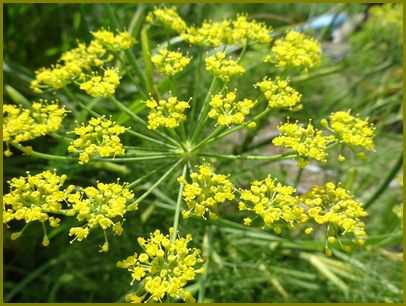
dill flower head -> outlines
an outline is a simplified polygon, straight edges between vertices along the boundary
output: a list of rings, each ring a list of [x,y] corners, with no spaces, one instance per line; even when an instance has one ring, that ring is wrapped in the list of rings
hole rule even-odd
[[[348,111],[343,111],[337,112],[330,114],[329,119],[330,123],[330,127],[334,132],[339,140],[344,143],[350,146],[363,148],[368,151],[374,150],[374,133],[375,127],[366,119],[362,119],[356,116],[351,115],[350,110]]]
[[[72,185],[66,189],[63,189],[63,185],[67,178],[67,175],[58,176],[55,172],[49,171],[45,171],[38,174],[24,176],[17,178],[12,178],[8,183],[10,187],[10,192],[3,196],[3,223],[6,224],[13,220],[23,220],[26,224],[34,221],[38,221],[42,223],[48,222],[51,227],[58,227],[61,219],[52,215],[61,213],[64,209],[64,204],[68,195],[72,190]],[[50,243],[44,228],[44,235],[42,243],[45,247]],[[12,239],[17,239],[23,231],[12,234]]]
[[[152,56],[151,60],[159,72],[166,75],[172,76],[183,70],[185,66],[189,65],[191,58],[183,55],[182,53],[173,51],[169,51],[169,50],[165,48],[159,50],[157,54]]]
[[[262,180],[257,180],[251,183],[250,189],[240,189],[240,196],[239,209],[242,211],[249,211],[253,212],[263,220],[265,226],[272,228],[275,232],[280,233],[284,224],[286,224],[292,227],[296,225],[307,221],[307,216],[303,207],[301,207],[298,197],[294,195],[295,191],[293,187],[283,185],[269,176]],[[247,225],[251,224],[252,219],[247,217],[243,222]]]
[[[75,80],[80,78],[86,71],[90,70],[94,67],[100,66],[104,63],[109,61],[112,59],[111,54],[107,56],[107,51],[99,42],[94,40],[88,45],[81,43],[77,47],[67,51],[62,54],[57,64],[49,68],[40,68],[35,73],[35,78],[31,83],[31,87],[35,93],[41,93],[45,88],[60,89],[71,83]]]
[[[279,126],[280,136],[275,137],[273,140],[273,145],[292,149],[294,151],[299,155],[299,161],[301,165],[306,165],[306,158],[311,158],[321,162],[326,162],[327,154],[327,146],[335,140],[335,136],[329,136],[323,135],[322,131],[318,130],[310,123],[305,128],[296,123],[285,123]]]
[[[306,70],[317,66],[320,64],[321,52],[321,47],[318,41],[303,34],[295,31],[289,31],[284,38],[277,40],[271,50],[271,54],[265,58],[265,62],[271,62],[275,63],[277,67],[284,69],[290,67],[302,67]]]
[[[245,41],[250,42],[250,41],[259,43],[263,43],[265,44],[270,43],[271,39],[270,33],[271,29],[264,24],[258,22],[254,20],[248,20],[247,16],[243,15],[238,15],[236,19],[232,21],[232,25],[231,38],[232,43],[241,43]]]
[[[106,48],[114,52],[124,50],[131,48],[135,44],[135,40],[129,32],[120,32],[115,35],[111,32],[103,29],[95,32],[91,32],[96,41]]]
[[[367,236],[364,223],[361,219],[367,216],[367,212],[363,208],[361,203],[353,198],[351,194],[345,189],[330,182],[322,186],[315,186],[307,193],[302,196],[302,201],[308,208],[307,212],[308,216],[318,224],[328,224],[328,236],[334,236],[352,234],[358,244],[363,244],[365,241]]]
[[[220,94],[214,95],[211,99],[210,103],[211,109],[207,116],[217,121],[217,124],[221,126],[228,126],[233,124],[240,125],[244,123],[245,117],[249,114],[251,109],[255,106],[255,101],[249,99],[245,99],[240,101],[236,101],[237,96],[235,91],[232,91],[226,94]]]
[[[55,103],[49,103],[45,100],[41,100],[38,102],[33,102],[31,108],[27,109],[16,105],[6,104],[3,107],[3,142],[14,144],[34,139],[38,137],[46,135],[59,129],[67,111],[62,107]],[[6,151],[9,156],[11,152]]]
[[[174,128],[180,125],[186,118],[185,112],[190,106],[188,102],[184,101],[180,101],[175,97],[171,97],[166,100],[162,99],[158,101],[152,98],[146,101],[146,105],[150,110],[148,116],[148,128],[154,130],[161,126],[168,128]]]
[[[192,182],[188,183],[185,177],[179,177],[178,181],[184,185],[182,196],[187,206],[187,210],[182,211],[183,218],[187,218],[191,215],[197,216],[206,219],[206,216],[217,218],[218,205],[234,199],[233,185],[226,175],[221,175],[214,173],[213,169],[208,165],[200,165],[197,172],[192,172],[190,175]]]
[[[126,128],[117,124],[110,120],[103,117],[96,118],[91,118],[88,123],[74,129],[74,133],[79,137],[72,141],[67,150],[72,153],[79,153],[79,163],[82,164],[88,163],[91,157],[112,157],[124,154],[124,147],[120,140],[119,136],[125,132]]]
[[[289,82],[278,77],[274,80],[268,78],[264,78],[261,82],[257,82],[254,86],[259,88],[264,95],[268,102],[269,108],[287,108],[291,110],[298,110],[303,106],[300,104],[301,100],[301,94],[293,88],[289,86]]]
[[[167,296],[178,300],[193,301],[192,295],[184,288],[191,280],[195,279],[196,275],[203,272],[203,268],[200,265],[202,261],[200,254],[200,250],[188,247],[189,242],[193,239],[189,233],[185,238],[179,237],[171,241],[169,235],[162,234],[159,230],[155,230],[147,239],[139,237],[138,242],[144,252],[139,254],[135,253],[124,260],[118,262],[117,267],[126,269],[131,273],[132,281],[144,282],[144,292],[139,299],[148,302],[151,300],[160,302]],[[172,227],[169,234],[173,235]]]
[[[146,20],[150,23],[158,22],[171,29],[176,32],[180,33],[184,32],[187,28],[187,26],[185,22],[178,14],[175,7],[172,7],[168,8],[154,8],[154,10],[148,14]]]
[[[71,213],[75,216],[78,221],[85,222],[79,227],[72,227],[69,232],[69,236],[75,236],[71,243],[75,240],[81,241],[87,237],[90,230],[99,227],[104,231],[110,228],[115,235],[121,235],[122,231],[122,223],[123,217],[127,211],[127,203],[134,198],[134,194],[129,190],[127,186],[116,183],[104,184],[106,183],[97,183],[97,187],[87,187],[79,191],[68,196],[68,201],[71,206]],[[106,239],[100,251],[108,251],[108,240]]]
[[[218,52],[211,56],[210,56],[205,59],[206,65],[206,69],[211,72],[217,77],[223,80],[223,81],[228,82],[231,77],[243,74],[245,71],[244,67],[240,65],[237,61],[231,59],[230,57],[226,58],[226,54],[223,52]]]
[[[193,44],[211,47],[217,47],[221,45],[226,43],[232,38],[231,31],[231,22],[227,20],[220,21],[216,22],[216,21],[207,20],[199,27],[188,27],[185,32],[182,33],[181,36],[187,43]]]
[[[120,76],[117,70],[108,68],[104,71],[103,76],[97,75],[93,76],[87,81],[80,84],[80,89],[85,91],[89,95],[95,97],[109,97],[114,95],[116,89],[120,83]]]

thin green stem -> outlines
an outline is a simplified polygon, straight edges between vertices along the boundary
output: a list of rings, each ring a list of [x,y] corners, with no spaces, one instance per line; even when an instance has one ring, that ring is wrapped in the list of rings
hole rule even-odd
[[[148,128],[148,126],[147,122],[137,115],[121,102],[118,100],[113,96],[111,99],[116,106],[126,113],[137,122],[141,124],[145,127]],[[179,145],[179,142],[172,138],[164,134],[154,130],[154,131],[151,132],[171,142],[175,145]]]
[[[204,301],[206,288],[207,276],[209,267],[209,263],[211,252],[211,226],[207,226],[206,234],[204,235],[202,248],[204,257],[205,257],[204,271],[199,283],[198,302],[198,303],[202,303]]]
[[[221,154],[205,152],[200,153],[201,156],[220,158],[224,159],[243,160],[261,160],[274,161],[290,159],[294,159],[297,155],[297,154],[290,152],[282,154],[278,154],[269,156],[253,155],[243,155]]]
[[[133,188],[143,181],[144,180],[149,177],[161,170],[164,167],[159,167],[145,175],[135,180],[128,185],[128,188]]]
[[[223,129],[223,128],[224,127],[220,126],[218,127],[204,139],[193,148],[193,151],[198,149],[203,146],[213,138],[217,136]]]
[[[173,158],[177,156],[176,154],[164,154],[162,155],[140,156],[136,157],[132,157],[114,158],[95,158],[91,160],[96,161],[105,161],[124,162],[140,161],[145,160],[157,160],[162,159]]]
[[[181,209],[182,200],[182,196],[184,185],[184,183],[180,183],[180,184],[177,201],[176,206],[173,223],[173,233],[171,237],[171,241],[174,242],[176,238],[178,230],[179,220]],[[183,168],[182,175],[182,177],[185,177],[187,169],[187,165],[185,164]]]
[[[76,158],[64,156],[48,154],[35,151],[29,148],[23,147],[22,145],[18,144],[13,144],[14,147],[18,149],[24,153],[33,157],[50,160],[60,160],[69,161],[76,160]]]
[[[295,188],[297,188],[300,183],[300,182],[304,169],[303,167],[299,167],[298,170],[294,183]]]
[[[205,143],[208,144],[212,142],[220,139],[230,134],[238,131],[247,126],[251,123],[261,119],[263,117],[267,115],[270,111],[271,110],[267,108],[256,116],[247,122],[242,125],[237,126],[226,131],[214,137],[210,140]]]
[[[177,148],[174,146],[169,144],[151,137],[145,135],[141,133],[131,130],[127,129],[129,130],[125,131],[132,135],[136,136],[145,140],[156,143],[157,144],[172,148]]]
[[[144,193],[132,203],[127,207],[128,212],[129,211],[137,209],[139,203],[149,195],[156,187],[168,177],[171,172],[184,160],[180,159],[169,169],[162,175],[160,179],[155,182],[152,186],[148,188],[148,190]]]
[[[204,125],[207,119],[207,117],[209,110],[209,100],[212,95],[213,91],[214,91],[217,84],[218,79],[215,77],[213,77],[212,81],[204,101],[200,112],[197,121],[197,126],[194,130],[192,137],[192,142],[194,141],[200,132]]]
[[[153,78],[153,64],[152,66],[150,47],[148,33],[149,26],[144,26],[141,31],[141,44],[143,57],[145,66],[146,80],[146,85],[148,93],[149,94],[150,94],[157,100],[159,99],[159,95],[154,85]]]
[[[364,206],[364,208],[369,208],[384,192],[388,187],[390,183],[394,178],[400,169],[402,165],[403,161],[403,150],[398,158],[398,159],[390,171],[385,179],[379,187],[370,198],[366,202]]]

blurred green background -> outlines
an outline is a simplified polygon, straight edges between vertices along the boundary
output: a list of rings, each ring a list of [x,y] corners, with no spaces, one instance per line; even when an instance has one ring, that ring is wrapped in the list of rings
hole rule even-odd
[[[376,152],[369,154],[367,161],[354,159],[340,164],[333,155],[326,165],[313,164],[306,169],[298,191],[307,190],[310,185],[328,180],[339,180],[362,201],[369,202],[367,228],[371,239],[364,248],[350,254],[335,253],[334,262],[322,261],[321,267],[309,260],[309,255],[324,257],[321,253],[308,250],[291,248],[264,238],[244,238],[244,233],[230,227],[213,225],[213,250],[207,283],[206,302],[403,302],[403,253],[402,243],[403,231],[400,220],[392,210],[403,201],[401,184],[402,126],[402,53],[403,41],[401,28],[403,17],[390,16],[392,10],[387,11],[388,18],[371,18],[371,9],[380,5],[342,4],[191,4],[177,6],[180,14],[190,24],[200,24],[205,18],[218,19],[232,17],[239,13],[245,13],[272,26],[276,32],[282,32],[289,28],[307,26],[306,31],[321,40],[324,52],[322,65],[312,78],[296,81],[295,86],[304,96],[304,109],[288,116],[303,121],[310,118],[316,123],[333,111],[350,109],[368,118],[377,125]],[[99,254],[97,245],[102,243],[102,232],[94,232],[84,242],[71,244],[67,235],[68,222],[50,234],[51,244],[47,249],[41,246],[42,232],[39,224],[32,224],[20,239],[11,242],[10,231],[4,227],[4,298],[8,302],[120,302],[131,286],[128,272],[115,268],[115,262],[129,255],[136,249],[136,237],[148,233],[156,228],[166,230],[172,223],[172,211],[163,209],[161,204],[174,205],[169,201],[176,198],[176,182],[175,177],[161,189],[170,199],[156,193],[145,201],[149,208],[127,214],[124,235],[111,240],[111,251],[107,254]],[[137,12],[143,16],[154,6],[129,4],[106,5],[30,4],[6,4],[4,11],[4,103],[13,103],[21,94],[31,101],[37,97],[28,88],[36,69],[54,64],[62,52],[74,47],[77,41],[90,41],[90,32],[102,27],[123,30],[128,28]],[[68,175],[72,183],[83,185],[92,184],[98,179],[110,182],[119,177],[124,181],[134,180],[134,173],[141,174],[157,167],[158,163],[151,163],[146,166],[134,164],[126,168],[110,169],[95,166],[83,167],[73,163],[37,160],[24,156],[15,155],[4,160],[4,181],[13,177],[55,168]],[[218,163],[222,173],[235,173],[237,183],[245,184],[254,177],[262,177],[270,173],[287,183],[294,182],[297,171],[295,163],[267,164],[259,166],[257,162]],[[270,142],[275,125],[287,114],[281,113],[281,118],[272,119],[271,125],[263,127],[255,140],[249,135],[240,135],[243,145],[230,141],[235,151],[272,152]],[[239,91],[249,95],[254,91],[250,85],[266,73],[266,65],[250,65],[263,49],[249,49],[244,60],[250,69],[238,83]],[[38,151],[65,155],[66,145],[50,137],[43,137],[32,143]],[[207,223],[193,219],[183,223],[182,232],[193,232],[194,241],[201,243]],[[139,98],[129,79],[124,81],[120,95],[130,100]],[[172,36],[161,28],[154,28],[150,34],[155,45]],[[319,29],[312,21],[321,16],[329,16],[330,20]],[[179,77],[179,84],[190,84],[194,78],[186,72]],[[117,115],[108,105],[99,107],[101,112]],[[209,80],[205,75],[201,77],[202,95]],[[188,85],[177,89],[180,94],[188,94]],[[133,48],[137,58],[141,58],[138,44]],[[234,220],[234,216],[231,211],[224,219]],[[399,4],[394,10],[403,10]]]

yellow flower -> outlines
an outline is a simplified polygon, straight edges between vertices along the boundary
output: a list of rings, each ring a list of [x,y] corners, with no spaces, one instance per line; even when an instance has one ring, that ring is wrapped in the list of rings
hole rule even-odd
[[[335,140],[335,136],[329,136],[323,135],[322,131],[315,129],[310,121],[306,128],[296,123],[285,123],[278,127],[281,135],[274,138],[272,143],[276,146],[280,146],[291,149],[299,155],[301,165],[304,166],[307,158],[311,158],[321,162],[326,162],[327,154],[327,147]]]
[[[180,125],[186,118],[185,112],[190,106],[188,102],[184,101],[180,101],[175,97],[171,97],[166,100],[163,99],[158,101],[152,98],[146,101],[146,105],[150,110],[148,117],[148,128],[154,130],[161,126],[168,128],[174,128]]]
[[[315,186],[307,193],[302,196],[301,199],[306,206],[308,215],[316,224],[327,224],[329,229],[328,236],[337,238],[340,235],[352,234],[358,244],[363,244],[367,237],[365,229],[365,223],[360,219],[368,215],[367,213],[363,208],[361,203],[353,198],[351,194],[345,189],[330,182],[322,186]]]
[[[88,123],[74,129],[74,133],[79,137],[71,142],[70,146],[68,147],[68,151],[72,153],[79,153],[79,163],[82,164],[88,163],[91,157],[112,157],[122,155],[124,154],[124,147],[119,137],[127,129],[103,117],[99,117],[97,118],[91,118]]]
[[[227,42],[231,37],[231,24],[229,20],[224,20],[219,22],[209,21],[204,21],[200,27],[190,27],[185,30],[180,36],[188,43],[193,44],[213,47],[217,47]]]
[[[13,220],[22,220],[26,223],[37,221],[43,223],[48,222],[51,227],[59,227],[60,219],[53,216],[55,214],[64,213],[66,208],[64,204],[67,198],[73,189],[73,186],[70,186],[66,189],[62,189],[67,177],[66,175],[58,176],[55,172],[49,171],[45,171],[38,174],[24,176],[17,178],[12,178],[8,183],[10,187],[10,192],[3,196],[3,223],[6,224]],[[45,232],[43,241],[45,246],[50,244]],[[18,238],[22,232],[18,232],[13,234],[13,239]]]
[[[231,43],[240,44],[246,41],[251,42],[249,41],[267,44],[271,42],[271,35],[270,37],[271,28],[262,23],[253,20],[249,21],[247,16],[242,15],[238,15],[236,19],[232,21],[232,30],[231,37],[232,35]]]
[[[232,91],[224,95],[222,94],[214,95],[211,99],[210,103],[211,109],[207,116],[217,121],[217,124],[221,126],[228,126],[233,124],[240,125],[244,123],[245,117],[249,114],[251,109],[255,106],[256,102],[249,99],[245,99],[240,101],[236,101],[236,91]]]
[[[40,102],[33,102],[31,108],[27,109],[16,105],[6,104],[3,107],[3,141],[9,144],[15,144],[31,140],[58,130],[61,126],[64,117],[67,112],[64,107],[59,107],[59,105],[55,103],[49,103],[45,100],[40,100]],[[7,154],[10,155],[11,151]]]
[[[81,81],[95,75],[96,69],[112,61],[117,56],[117,52],[130,48],[134,44],[134,40],[128,32],[122,32],[115,35],[111,32],[103,30],[92,32],[94,39],[87,45],[83,43],[79,43],[77,47],[63,53],[57,64],[50,67],[38,69],[35,73],[35,78],[31,83],[31,87],[35,93],[40,93],[46,88],[60,89],[74,82]],[[106,69],[108,81],[115,83],[118,82],[118,74],[112,69]],[[90,92],[92,84],[88,84],[87,88]],[[94,80],[94,83],[99,83],[103,80]]]
[[[203,268],[197,266],[202,262],[200,255],[200,250],[187,247],[192,238],[190,234],[183,238],[182,236],[171,241],[169,235],[163,235],[159,230],[155,230],[148,239],[138,238],[139,244],[144,252],[139,255],[135,253],[124,260],[118,262],[117,266],[128,270],[132,276],[132,283],[135,281],[139,282],[143,281],[145,293],[141,299],[149,295],[145,302],[152,300],[161,302],[167,295],[174,299],[189,300],[193,298],[189,292],[184,288],[189,282],[195,279],[196,275],[203,272]],[[173,235],[172,227],[169,234]]]
[[[298,197],[294,195],[295,191],[293,187],[283,185],[269,176],[262,180],[257,180],[251,183],[250,189],[240,189],[240,196],[239,209],[242,211],[250,211],[261,217],[266,227],[273,228],[277,233],[281,233],[281,227],[285,224],[291,227],[303,223],[307,221],[307,216],[303,207],[300,206]],[[250,217],[248,221],[244,219],[244,224],[248,225],[252,222]]]
[[[230,44],[244,44],[245,42],[268,43],[272,40],[270,34],[271,29],[264,24],[254,21],[249,21],[247,17],[243,15],[239,15],[233,20],[214,21],[208,20],[204,21],[200,27],[189,27],[180,35],[187,43],[211,47],[218,47],[223,44],[225,45]]]
[[[134,45],[135,41],[135,40],[131,35],[129,32],[121,32],[116,35],[113,33],[109,31],[105,30],[99,30],[95,32],[91,32],[91,33],[95,39],[97,41],[102,45],[108,49],[116,52],[117,51],[125,50],[130,48]]]
[[[127,185],[121,185],[117,183],[97,183],[96,187],[87,187],[68,196],[67,200],[71,208],[71,214],[75,216],[78,221],[85,222],[79,227],[72,227],[69,232],[69,236],[74,236],[72,242],[75,240],[81,241],[87,237],[90,230],[99,227],[104,231],[111,229],[114,234],[120,235],[122,231],[121,225],[123,218],[127,211],[127,206],[130,200],[134,199],[134,194],[128,189]],[[108,241],[106,240],[100,251],[108,251]],[[116,229],[121,227],[121,231]]]
[[[217,77],[228,83],[231,77],[243,74],[245,70],[243,66],[239,65],[237,61],[231,59],[230,57],[226,58],[226,54],[223,52],[218,52],[211,56],[210,56],[205,59],[206,65],[206,69],[211,72]]]
[[[288,81],[277,77],[274,81],[268,78],[264,78],[261,82],[257,82],[254,86],[259,88],[264,95],[268,102],[269,108],[287,108],[291,110],[298,110],[302,108],[301,101],[301,94],[297,92],[294,88],[290,87]]]
[[[294,31],[289,31],[284,38],[277,40],[271,50],[271,55],[269,55],[265,58],[265,62],[270,62],[275,63],[277,67],[284,69],[290,67],[302,67],[306,70],[317,66],[320,64],[321,50],[320,44],[315,39],[308,37],[301,33]]]
[[[103,74],[103,76],[97,75],[93,76],[87,81],[80,84],[80,89],[85,91],[89,95],[95,97],[109,97],[114,95],[116,89],[120,83],[120,75],[116,69],[106,69]]]
[[[360,147],[368,151],[374,150],[374,143],[373,138],[375,129],[373,125],[368,122],[368,120],[364,120],[358,117],[351,115],[350,111],[342,111],[333,113],[329,116],[330,126],[336,135],[339,140],[343,143],[356,147]]]
[[[185,22],[178,14],[175,7],[170,7],[172,8],[154,8],[154,10],[148,14],[147,19],[148,23],[158,22],[171,29],[175,31],[176,32],[181,33],[185,31],[187,27],[186,23]]]
[[[157,55],[152,55],[151,60],[156,67],[159,72],[166,75],[172,76],[181,71],[188,65],[191,59],[190,57],[184,56],[179,52],[170,51],[165,48],[159,50]]]
[[[207,165],[200,165],[198,172],[192,172],[190,175],[192,182],[188,183],[184,177],[177,178],[179,182],[185,184],[182,195],[188,209],[182,212],[184,218],[194,215],[206,219],[206,215],[213,217],[217,216],[218,205],[234,199],[233,188],[233,184],[231,183],[226,175],[221,175],[214,173],[212,168]]]

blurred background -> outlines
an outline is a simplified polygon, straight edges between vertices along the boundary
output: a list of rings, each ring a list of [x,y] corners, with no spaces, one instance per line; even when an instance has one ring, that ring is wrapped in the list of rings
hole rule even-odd
[[[350,254],[335,252],[333,258],[327,258],[312,249],[296,249],[261,237],[247,238],[237,229],[213,225],[214,235],[205,302],[402,302],[403,298],[402,197],[402,110],[403,88],[402,53],[403,43],[402,5],[358,4],[191,4],[177,6],[180,14],[188,24],[199,24],[207,18],[217,20],[244,13],[273,27],[276,38],[288,29],[295,28],[315,36],[322,44],[324,54],[321,67],[305,76],[293,78],[294,85],[303,95],[304,110],[273,118],[261,125],[258,134],[242,133],[230,138],[222,149],[237,152],[275,152],[270,142],[275,135],[275,126],[287,116],[303,122],[310,118],[316,123],[333,111],[350,109],[376,123],[376,151],[368,155],[367,160],[351,159],[339,164],[334,153],[326,164],[311,164],[305,170],[298,186],[299,192],[307,191],[311,185],[323,183],[328,180],[339,181],[367,206],[369,216],[366,222],[370,238],[365,247]],[[94,232],[83,242],[70,244],[67,235],[68,222],[50,233],[51,244],[47,249],[41,246],[42,234],[40,224],[32,224],[22,237],[15,241],[10,240],[10,231],[4,227],[4,297],[6,302],[119,302],[130,288],[130,277],[128,273],[115,267],[116,261],[128,256],[135,250],[137,236],[144,235],[156,228],[167,229],[172,223],[172,211],[164,209],[162,204],[173,205],[170,199],[176,199],[176,182],[174,178],[145,201],[150,206],[128,215],[123,236],[112,240],[109,254],[98,253],[98,245],[103,241],[102,232]],[[4,10],[4,103],[18,103],[22,96],[31,101],[37,98],[28,87],[36,69],[56,63],[61,53],[74,47],[78,41],[88,42],[91,38],[90,31],[101,28],[125,30],[131,27],[138,34],[144,17],[153,6],[129,4],[110,5],[26,4],[6,4]],[[74,164],[32,159],[18,154],[4,160],[4,179],[55,168],[69,176],[73,183],[85,186],[94,183],[98,179],[132,181],[135,173],[146,172],[158,166],[150,163],[147,168],[135,164],[111,169],[101,166],[84,167]],[[217,164],[223,173],[231,173],[242,186],[255,177],[263,177],[270,173],[287,183],[294,184],[298,171],[295,161],[272,164],[245,161]],[[266,52],[260,48],[248,49],[243,63],[249,71],[235,85],[247,96],[254,95],[252,84],[265,74],[267,67],[253,60]],[[51,137],[43,137],[32,142],[37,151],[66,155],[66,145]],[[192,233],[196,241],[202,242],[206,224],[197,220],[183,222],[182,231]],[[192,73],[183,73],[179,78],[178,94],[187,96],[194,78]],[[129,101],[138,99],[137,92],[130,80],[124,80],[119,95]],[[170,38],[172,34],[155,26],[151,31],[153,47]],[[107,105],[103,105],[97,111],[112,114],[116,120],[122,117]],[[207,76],[201,76],[202,96],[210,81]],[[141,58],[139,43],[133,48],[137,58]],[[231,210],[224,218],[232,221],[234,216]],[[290,239],[296,239],[298,234],[293,233]],[[196,292],[192,284],[189,290]]]

